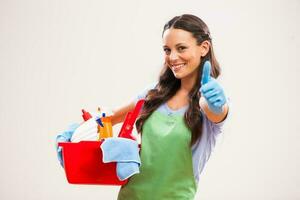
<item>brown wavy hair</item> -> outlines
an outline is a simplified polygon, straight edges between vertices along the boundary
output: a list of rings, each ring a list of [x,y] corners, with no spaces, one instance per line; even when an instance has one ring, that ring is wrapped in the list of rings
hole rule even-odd
[[[201,76],[204,62],[208,60],[211,62],[211,77],[217,78],[220,74],[220,69],[219,64],[216,59],[213,50],[212,45],[212,41],[209,30],[207,26],[201,19],[196,16],[188,14],[185,14],[180,16],[176,16],[166,23],[163,30],[162,36],[166,30],[171,28],[180,29],[190,32],[196,40],[198,45],[199,45],[206,40],[210,42],[210,48],[207,54],[203,57],[201,57],[201,61],[198,68],[199,71],[196,83],[189,93],[189,106],[187,110],[184,115],[184,121],[187,126],[191,131],[192,135],[191,146],[199,139],[201,139],[202,133],[202,127],[203,117],[200,111],[199,100],[201,96],[199,90],[201,86]],[[175,78],[170,68],[169,68],[165,62],[160,74],[158,83],[155,88],[150,90],[147,94],[145,99],[145,103],[142,111],[136,123],[137,132],[142,133],[142,128],[144,123],[152,113],[154,111],[162,104],[165,103],[179,90],[181,83],[180,79]]]

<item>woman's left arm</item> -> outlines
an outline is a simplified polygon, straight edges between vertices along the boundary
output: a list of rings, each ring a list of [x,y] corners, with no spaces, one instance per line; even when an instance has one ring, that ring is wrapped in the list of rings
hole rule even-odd
[[[200,107],[203,111],[209,120],[215,123],[219,123],[223,121],[226,117],[228,113],[229,107],[227,103],[225,103],[222,107],[222,112],[220,113],[214,113],[209,107],[207,102],[204,97],[201,97],[199,101]]]
[[[204,112],[209,120],[213,122],[218,123],[222,121],[226,118],[228,111],[228,106],[226,97],[223,89],[220,84],[216,81],[216,79],[210,76],[211,69],[211,65],[209,61],[207,61],[204,63],[201,81],[201,86],[200,90],[201,94],[201,98],[199,99],[199,103],[200,107]]]

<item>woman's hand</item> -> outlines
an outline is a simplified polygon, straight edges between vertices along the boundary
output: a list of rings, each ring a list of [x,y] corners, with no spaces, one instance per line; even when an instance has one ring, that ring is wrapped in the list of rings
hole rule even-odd
[[[203,68],[200,91],[205,100],[207,105],[209,109],[210,110],[205,113],[209,116],[207,117],[213,119],[212,121],[220,121],[220,118],[224,119],[227,113],[228,109],[226,105],[226,97],[222,87],[221,86],[216,80],[216,79],[210,76],[211,68],[211,63],[207,60],[204,64]],[[202,98],[202,103],[200,99],[200,106],[203,105],[205,106],[205,101],[204,103]],[[203,109],[204,111],[208,109]]]
[[[200,92],[201,92],[203,97],[205,98],[207,102],[209,107],[214,113],[219,114],[222,112],[222,108],[223,106],[226,102],[226,98],[223,89],[218,82],[214,78],[210,76],[211,69],[211,65],[209,61],[205,61],[203,68],[201,84]]]

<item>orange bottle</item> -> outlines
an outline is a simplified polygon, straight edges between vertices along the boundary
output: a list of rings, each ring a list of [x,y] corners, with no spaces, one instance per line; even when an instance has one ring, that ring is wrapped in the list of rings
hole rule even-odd
[[[99,140],[110,137],[113,137],[113,132],[112,127],[111,116],[106,116],[108,117],[101,117],[101,122],[102,120],[103,127],[99,125],[98,127],[99,129]]]

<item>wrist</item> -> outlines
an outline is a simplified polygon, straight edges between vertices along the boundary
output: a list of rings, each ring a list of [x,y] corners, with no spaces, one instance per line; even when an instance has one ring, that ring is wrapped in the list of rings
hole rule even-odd
[[[204,97],[200,97],[199,101],[199,105],[202,110],[209,120],[215,123],[218,123],[222,121],[226,118],[229,108],[228,104],[226,103],[221,107],[221,111],[222,112],[218,113],[213,112],[211,108],[210,109],[208,103]]]

